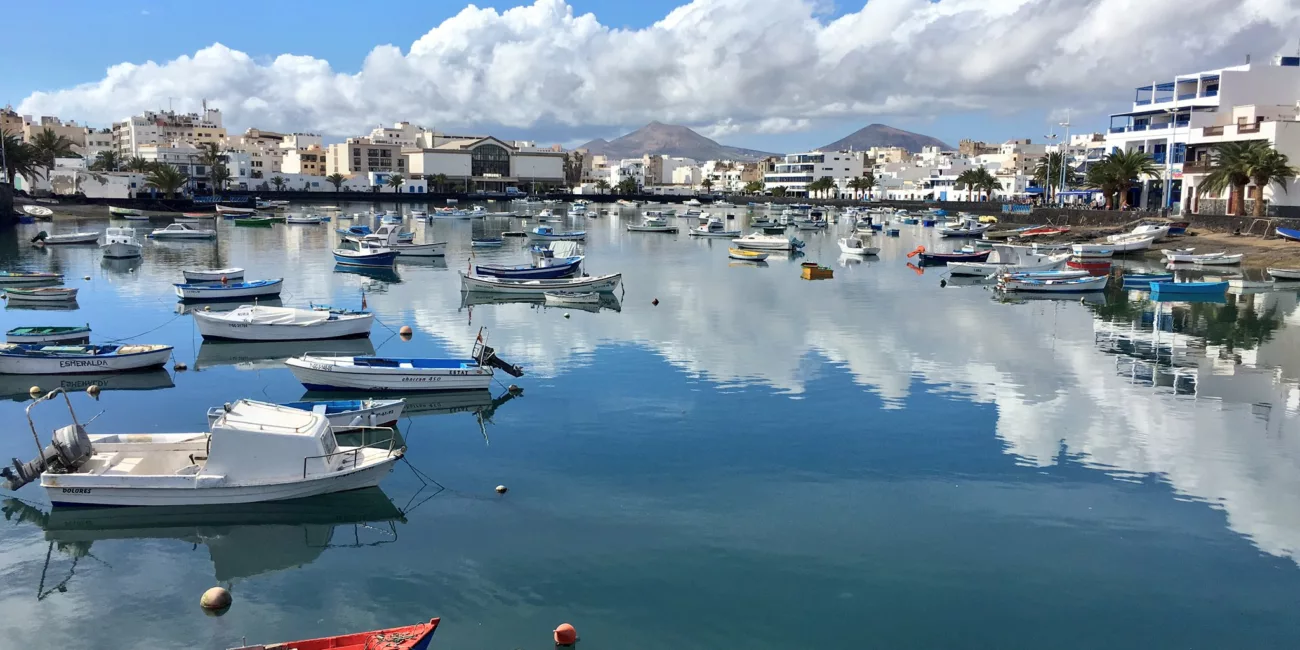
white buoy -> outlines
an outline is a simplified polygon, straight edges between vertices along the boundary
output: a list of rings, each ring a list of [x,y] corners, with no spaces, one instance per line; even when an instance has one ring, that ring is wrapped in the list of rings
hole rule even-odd
[[[222,611],[229,608],[232,603],[232,597],[227,589],[220,587],[214,587],[205,591],[201,598],[200,604],[203,609],[209,611]]]
[[[498,485],[495,489],[498,494],[505,494],[508,490],[507,486],[502,485]]]

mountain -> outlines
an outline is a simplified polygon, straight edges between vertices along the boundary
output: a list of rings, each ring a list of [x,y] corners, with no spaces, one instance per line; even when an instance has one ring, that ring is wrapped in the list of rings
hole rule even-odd
[[[917,154],[924,146],[937,146],[946,151],[955,149],[935,138],[879,124],[871,124],[837,141],[818,148],[822,151],[857,150],[866,150],[872,147],[881,147],[898,146]]]
[[[578,147],[586,149],[592,154],[602,154],[616,159],[635,158],[648,154],[691,158],[698,161],[721,160],[753,161],[777,154],[722,145],[683,126],[663,124],[655,121],[633,132],[612,140],[596,139]]]

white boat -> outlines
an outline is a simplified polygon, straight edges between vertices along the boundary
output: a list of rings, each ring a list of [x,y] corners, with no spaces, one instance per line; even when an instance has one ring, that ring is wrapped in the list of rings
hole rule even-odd
[[[548,291],[544,293],[544,301],[549,304],[597,304],[601,301],[600,293],[592,291],[583,292],[561,291]]]
[[[193,311],[192,316],[199,332],[204,339],[259,341],[293,341],[364,337],[369,335],[374,316],[367,312],[349,312],[254,305],[244,305],[228,312]]]
[[[1167,262],[1174,263],[1193,263],[1203,265],[1230,265],[1240,263],[1244,256],[1242,254],[1228,255],[1224,252],[1199,254],[1193,253],[1192,249],[1174,250],[1165,249],[1164,256]]]
[[[1109,244],[1075,244],[1071,246],[1071,251],[1075,257],[1084,258],[1109,258],[1113,256],[1115,252],[1113,245]]]
[[[977,219],[967,219],[958,224],[948,223],[936,229],[942,237],[977,237],[981,235],[991,228],[992,224],[980,224]]]
[[[37,284],[54,283],[60,282],[65,278],[63,274],[43,272],[0,271],[0,286],[9,285]]]
[[[421,244],[407,243],[394,243],[384,247],[397,252],[400,256],[409,257],[444,257],[445,253],[447,242],[436,242],[434,243]]]
[[[683,205],[695,207],[698,207],[702,205],[702,202],[697,199],[692,198],[685,201]]]
[[[18,302],[28,303],[39,302],[68,302],[76,300],[78,289],[74,288],[53,287],[24,289],[26,288],[3,288],[3,296],[12,304]]]
[[[739,248],[754,250],[771,250],[790,251],[802,246],[802,242],[794,238],[780,235],[767,235],[754,233],[735,238],[733,245]]]
[[[1107,241],[1112,243],[1135,237],[1140,238],[1150,237],[1155,241],[1161,241],[1167,237],[1171,227],[1167,225],[1144,224],[1136,227],[1131,232],[1107,237]]]
[[[136,238],[135,230],[132,228],[110,227],[105,230],[105,242],[101,247],[102,255],[107,258],[131,258],[140,257],[142,252],[142,246]]]
[[[21,327],[11,329],[6,332],[6,343],[14,343],[45,344],[71,342],[88,342],[91,331],[89,325],[85,326]]]
[[[1216,266],[1223,265],[1233,265],[1240,264],[1244,258],[1244,254],[1230,254],[1222,253],[1218,255],[1212,255],[1205,259],[1195,260],[1196,265],[1212,265]]]
[[[1289,281],[1300,280],[1300,268],[1288,268],[1270,267],[1265,270],[1270,276],[1277,280],[1284,280]]]
[[[824,229],[828,227],[828,221],[821,219],[813,219],[809,220],[797,220],[795,223],[798,230],[803,230],[807,231]]]
[[[679,231],[676,226],[670,225],[665,217],[661,215],[653,215],[646,213],[640,225],[628,224],[625,229],[630,232],[652,232],[675,233]]]
[[[319,225],[325,223],[325,219],[323,217],[311,215],[292,215],[286,217],[285,222],[287,224],[312,225]]]
[[[242,281],[244,277],[244,269],[237,267],[227,267],[229,268],[205,269],[189,269],[183,270],[183,276],[186,281],[191,283],[208,282]]]
[[[101,233],[97,232],[80,232],[49,235],[42,231],[31,240],[33,244],[40,245],[59,245],[82,244],[96,244]]]
[[[718,218],[710,218],[707,224],[690,230],[689,232],[690,236],[703,237],[730,238],[737,238],[741,236],[741,230],[726,230],[724,222]]]
[[[227,300],[267,296],[278,296],[281,291],[283,279],[279,279],[250,282],[230,282],[218,284],[212,283],[179,283],[174,285],[175,294],[182,300]]]
[[[1030,273],[1054,271],[1063,267],[1072,257],[1070,253],[1064,253],[1053,255],[1034,252],[1027,247],[1002,244],[994,244],[989,258],[982,262],[947,262],[948,273],[955,276],[986,277],[992,275],[1014,274],[1019,276]]]
[[[598,292],[607,293],[615,291],[621,281],[621,274],[612,274],[561,279],[543,279],[523,280],[505,279],[487,276],[471,275],[461,271],[462,291],[469,292],[484,292],[514,294],[535,294],[558,291]]]
[[[54,345],[32,344],[1,344],[0,349],[0,374],[38,374],[99,373],[135,370],[164,365],[171,355],[173,347],[165,345]]]
[[[583,241],[586,237],[585,231],[557,232],[550,226],[540,225],[528,232],[528,239],[531,241]]]
[[[406,399],[358,399],[352,400],[307,401],[282,403],[278,405],[324,415],[335,431],[369,427],[382,427],[395,425],[405,407]],[[232,406],[227,404],[209,408],[208,413],[209,426],[214,423]]]
[[[414,219],[422,219],[427,217],[427,212],[422,210],[412,210],[409,215]]]
[[[1017,291],[1041,293],[1073,293],[1105,290],[1109,275],[1102,276],[1073,278],[1069,279],[1037,279],[1008,276],[1001,277],[999,286],[1006,291]]]
[[[490,387],[494,376],[494,368],[512,368],[495,359],[479,354],[480,349],[491,350],[476,344],[476,352],[473,358],[451,359],[339,356],[324,356],[308,354],[286,360],[285,364],[308,390],[429,391],[470,390],[482,390]],[[522,374],[517,367],[507,372]]]
[[[199,229],[187,224],[177,223],[173,223],[161,229],[156,229],[147,236],[152,239],[212,239],[216,237],[216,231],[211,229]]]
[[[220,204],[216,204],[216,211],[221,214],[240,215],[251,215],[256,212],[256,208],[244,208],[225,206]]]
[[[1047,280],[1074,279],[1088,277],[1091,275],[1089,271],[1081,269],[1067,269],[1043,271],[1009,271],[1002,269],[997,274],[1002,277],[1010,277],[1020,279],[1034,279]]]
[[[23,205],[21,207],[22,211],[28,215],[39,218],[50,217],[53,215],[53,211],[49,208],[33,205]]]
[[[240,399],[221,414],[206,433],[143,433],[88,435],[67,401],[73,424],[55,430],[52,441],[39,458],[3,472],[8,490],[38,481],[54,506],[196,506],[282,501],[376,486],[405,454],[391,430],[387,439],[362,446],[340,446],[325,415],[299,409]],[[57,389],[41,399],[48,400],[63,389]]]
[[[1108,245],[1113,249],[1116,254],[1145,250],[1149,249],[1155,240],[1154,235],[1148,234],[1127,234],[1123,235],[1108,237]]]
[[[855,235],[847,238],[841,238],[837,241],[842,254],[861,256],[870,256],[877,255],[880,250],[878,247],[867,246],[863,238]]]

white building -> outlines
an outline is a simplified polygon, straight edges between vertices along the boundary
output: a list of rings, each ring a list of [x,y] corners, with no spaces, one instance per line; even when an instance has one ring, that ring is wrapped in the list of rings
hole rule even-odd
[[[807,196],[807,185],[823,177],[831,177],[838,187],[838,194],[846,196],[852,192],[847,186],[849,179],[862,176],[864,168],[864,153],[847,151],[831,152],[814,151],[786,155],[783,160],[777,163],[774,170],[764,176],[765,189],[770,190],[783,187],[787,194],[793,196]]]
[[[394,172],[368,172],[367,178],[370,186],[380,192],[397,193],[428,193],[428,183],[425,179],[411,178],[403,175],[404,179],[400,187],[396,188],[387,185],[394,174]],[[326,185],[332,189],[332,185],[326,181]]]
[[[1192,129],[1187,146],[1187,156],[1182,166],[1182,180],[1188,189],[1182,197],[1181,206],[1185,212],[1227,214],[1232,207],[1228,205],[1229,191],[1199,196],[1196,190],[1211,170],[1211,158],[1215,145],[1229,142],[1264,141],[1289,158],[1292,166],[1300,165],[1300,92],[1297,102],[1286,106],[1263,106],[1253,105],[1237,106],[1215,113],[1215,124]],[[1274,184],[1264,188],[1264,198],[1269,206],[1300,206],[1300,180],[1293,178],[1284,185]],[[1246,187],[1246,214],[1253,214],[1251,202],[1255,185],[1251,184]]]
[[[163,144],[178,141],[195,144],[206,143],[220,143],[226,138],[226,132],[222,124],[221,112],[217,109],[209,109],[205,106],[202,114],[180,114],[170,111],[148,111],[113,124],[112,130],[115,144],[120,155],[127,158],[139,155],[139,147],[148,144]]]
[[[505,192],[510,186],[522,191],[531,191],[534,186],[565,185],[564,154],[553,150],[526,150],[492,137],[447,141],[435,147],[405,149],[401,152],[407,161],[406,169],[410,174],[428,178],[443,175],[448,181],[468,184],[470,191]]]

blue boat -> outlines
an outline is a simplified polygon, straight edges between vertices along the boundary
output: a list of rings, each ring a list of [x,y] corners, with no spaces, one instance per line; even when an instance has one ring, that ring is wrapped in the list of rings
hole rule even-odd
[[[397,251],[385,249],[372,249],[364,247],[357,251],[342,249],[334,249],[333,253],[336,263],[345,266],[388,268],[393,267],[399,254]]]
[[[1278,236],[1291,241],[1296,241],[1300,242],[1300,230],[1284,228],[1275,228],[1275,231]]]
[[[1173,274],[1125,274],[1123,277],[1122,288],[1127,289],[1150,290],[1152,282],[1172,282],[1174,278]]]
[[[499,237],[494,238],[472,238],[471,245],[473,247],[500,247],[504,244],[504,240]]]
[[[475,275],[494,277],[506,279],[557,279],[570,277],[576,274],[579,270],[584,257],[580,256],[562,258],[550,258],[544,257],[535,265],[504,266],[500,265],[476,265],[475,270]]]
[[[1186,282],[1178,283],[1171,281],[1163,281],[1150,283],[1153,298],[1159,298],[1163,296],[1183,296],[1187,295],[1198,296],[1225,296],[1228,286],[1228,282]]]
[[[923,219],[921,223],[923,227],[934,227],[936,224],[936,220],[932,219]]]
[[[339,235],[361,237],[372,233],[372,230],[368,226],[362,225],[355,225],[345,229],[340,228],[335,230]]]

